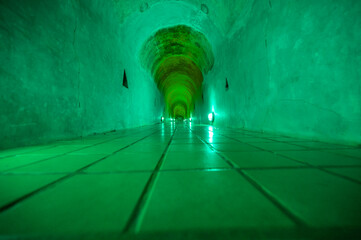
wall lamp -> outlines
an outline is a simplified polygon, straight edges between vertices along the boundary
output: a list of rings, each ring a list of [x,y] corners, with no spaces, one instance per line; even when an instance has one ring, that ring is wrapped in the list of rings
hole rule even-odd
[[[213,123],[215,119],[215,113],[213,112],[211,113],[209,113],[208,116],[208,120]]]

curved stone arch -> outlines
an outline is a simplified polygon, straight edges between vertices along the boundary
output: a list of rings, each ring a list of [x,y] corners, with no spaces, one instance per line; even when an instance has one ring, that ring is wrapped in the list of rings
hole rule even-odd
[[[203,75],[212,69],[214,62],[214,56],[211,45],[205,36],[201,32],[197,31],[190,27],[185,25],[178,25],[171,27],[162,29],[158,31],[148,39],[143,45],[140,58],[143,67],[148,70],[151,74],[160,91],[164,94],[168,112],[172,116],[184,114],[180,117],[189,118],[193,110],[194,100],[201,88],[203,80]],[[172,89],[172,94],[169,94],[170,89]],[[175,86],[178,89],[174,90]],[[185,108],[182,110],[179,108]]]

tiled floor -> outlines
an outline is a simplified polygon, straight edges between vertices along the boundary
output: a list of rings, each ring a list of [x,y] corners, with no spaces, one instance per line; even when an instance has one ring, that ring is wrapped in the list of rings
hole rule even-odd
[[[187,239],[361,239],[361,149],[356,147],[310,141],[243,130],[225,129],[179,122],[162,124],[92,136],[71,141],[61,141],[48,145],[0,151],[0,239]]]

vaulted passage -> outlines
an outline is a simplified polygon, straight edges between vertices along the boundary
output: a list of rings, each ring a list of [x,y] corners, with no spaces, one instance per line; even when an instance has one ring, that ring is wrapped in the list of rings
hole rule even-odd
[[[160,30],[145,43],[142,52],[142,60],[143,64],[151,73],[159,89],[163,93],[166,104],[166,115],[175,118],[189,118],[193,112],[196,99],[200,97],[201,89],[203,81],[203,75],[207,73],[213,66],[214,60],[211,46],[203,34],[194,30],[189,27],[181,25]]]
[[[361,0],[307,0],[297,1],[263,0],[70,0],[0,0],[0,239],[188,239],[361,239],[361,53]]]

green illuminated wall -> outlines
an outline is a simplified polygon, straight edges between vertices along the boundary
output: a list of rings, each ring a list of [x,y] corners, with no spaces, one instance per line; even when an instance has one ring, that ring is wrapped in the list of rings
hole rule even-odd
[[[19,1],[1,0],[0,5],[0,115],[1,136],[0,148],[25,145],[154,123],[163,115],[174,117],[192,117],[197,122],[208,123],[207,116],[214,108],[216,119],[214,125],[267,131],[317,139],[357,143],[361,143],[361,44],[361,2],[356,0],[285,1],[277,0],[206,0],[161,0],[125,0],[119,1],[89,0]],[[129,89],[122,86],[124,69],[127,74]],[[227,77],[229,88],[225,88]]]
[[[164,108],[161,96],[151,76],[139,70],[134,53],[128,51],[127,43],[123,41],[125,33],[120,30],[121,20],[114,1],[80,0],[55,0],[49,1],[5,0],[0,2],[0,118],[1,133],[0,148],[40,143],[58,139],[69,138],[117,129],[132,127],[158,122]],[[129,88],[122,87],[124,69],[126,70]]]
[[[204,88],[205,103],[196,105],[197,115],[204,123],[213,106],[216,113],[215,125],[260,130],[329,141],[337,141],[355,143],[361,143],[361,5],[361,1],[322,0],[318,1],[308,0],[296,1],[256,0],[243,21],[239,21],[217,49],[214,68],[206,78]],[[229,90],[225,89],[225,78],[228,78]]]

